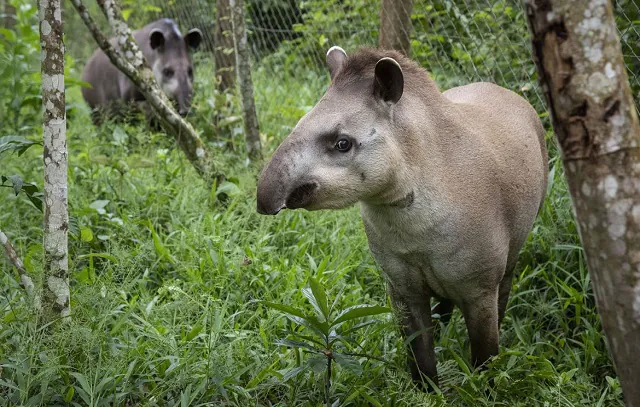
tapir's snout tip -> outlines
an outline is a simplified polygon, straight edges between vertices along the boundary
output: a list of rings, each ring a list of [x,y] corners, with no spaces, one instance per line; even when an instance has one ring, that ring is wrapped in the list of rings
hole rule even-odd
[[[269,206],[259,199],[257,203],[257,211],[259,214],[266,215],[277,215],[282,209],[286,209],[286,205],[273,206]]]
[[[259,183],[257,193],[257,213],[264,215],[275,215],[285,208],[286,206],[283,199],[279,199],[276,195],[277,195],[277,191],[273,191],[269,188],[266,187],[263,183]]]

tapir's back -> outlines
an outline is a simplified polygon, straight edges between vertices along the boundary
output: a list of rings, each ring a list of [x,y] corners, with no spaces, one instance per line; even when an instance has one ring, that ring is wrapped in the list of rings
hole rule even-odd
[[[474,189],[480,193],[483,189],[499,196],[485,197],[483,204],[491,205],[503,214],[510,230],[512,250],[511,257],[516,256],[530,229],[545,196],[548,172],[547,165],[548,160],[543,127],[535,109],[522,97],[509,90],[490,83],[475,83],[451,89],[443,93],[445,97],[455,103],[460,113],[459,120],[468,131],[464,138],[469,138],[468,150],[469,156],[478,155],[470,160],[477,160],[482,169],[478,171],[480,177],[471,182],[476,184]],[[485,189],[483,183],[487,184]]]
[[[533,179],[539,181],[539,187],[543,191],[540,199],[543,199],[547,181],[547,150],[544,135],[544,129],[536,111],[524,98],[509,90],[491,83],[480,82],[450,89],[442,94],[448,99],[459,105],[463,112],[464,119],[470,126],[479,129],[478,133],[485,141],[493,146],[503,159],[510,161],[516,166],[512,171],[526,171],[539,170],[543,173],[541,177],[537,177],[533,173]]]

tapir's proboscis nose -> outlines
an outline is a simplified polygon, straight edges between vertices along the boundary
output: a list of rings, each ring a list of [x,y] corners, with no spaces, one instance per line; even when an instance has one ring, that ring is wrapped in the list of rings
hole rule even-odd
[[[281,146],[261,174],[257,190],[257,211],[261,214],[275,215],[283,209],[305,208],[310,204],[318,187],[317,183],[309,178],[304,166],[295,163],[297,155],[292,150],[297,143],[286,143]]]

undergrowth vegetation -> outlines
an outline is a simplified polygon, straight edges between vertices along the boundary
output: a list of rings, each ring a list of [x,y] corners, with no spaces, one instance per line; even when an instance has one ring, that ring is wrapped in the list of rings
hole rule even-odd
[[[207,139],[229,181],[210,189],[200,180],[171,138],[140,123],[93,126],[77,86],[68,88],[68,119],[71,294],[72,319],[67,323],[42,327],[29,309],[16,272],[6,260],[0,260],[0,405],[153,406],[320,406],[330,393],[330,402],[341,406],[622,406],[621,390],[610,360],[572,214],[561,165],[548,134],[551,151],[549,194],[521,255],[500,340],[500,352],[482,372],[472,369],[467,332],[458,310],[449,325],[440,327],[436,347],[441,386],[431,395],[416,391],[405,368],[406,349],[392,314],[365,315],[342,324],[339,350],[350,357],[333,365],[327,390],[326,354],[314,338],[319,334],[290,310],[310,315],[318,311],[318,297],[332,305],[333,319],[349,308],[365,304],[381,307],[390,306],[379,270],[370,254],[357,208],[321,212],[287,211],[271,218],[256,214],[255,187],[260,164],[247,164],[237,102],[233,96],[216,94],[211,83],[210,61],[202,55],[197,73],[197,95],[191,120]],[[311,71],[274,78],[258,67],[254,78],[267,157],[327,86],[325,73]],[[38,278],[42,263],[42,215],[23,192],[15,195],[12,188],[0,188],[0,225],[23,258],[28,271]],[[0,104],[11,111],[11,120],[0,122],[0,135],[40,140],[39,111],[30,101],[11,101],[16,95],[4,85],[24,86],[36,68],[32,64],[1,79]],[[18,175],[25,181],[42,186],[42,147],[35,145],[21,155],[0,152],[0,175]],[[3,58],[17,58],[25,52],[20,44],[2,48]],[[69,78],[79,78],[79,70],[71,65]],[[37,42],[33,37],[14,40]],[[216,115],[226,118],[213,124]]]

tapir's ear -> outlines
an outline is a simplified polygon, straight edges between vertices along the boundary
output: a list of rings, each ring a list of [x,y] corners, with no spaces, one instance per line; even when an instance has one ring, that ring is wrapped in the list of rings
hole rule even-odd
[[[158,29],[153,29],[149,34],[149,38],[151,49],[157,50],[156,49],[162,50],[165,44],[165,37],[162,31]]]
[[[188,47],[194,50],[198,48],[202,40],[202,34],[200,30],[196,28],[189,30],[184,38],[186,43]]]
[[[402,69],[397,61],[392,58],[384,57],[379,60],[376,64],[375,70],[374,89],[375,96],[389,103],[394,104],[399,101],[403,93],[404,82]]]
[[[345,51],[341,47],[337,46],[332,46],[328,51],[326,55],[326,60],[330,74],[332,80],[337,73],[343,66],[347,59],[347,55]]]

